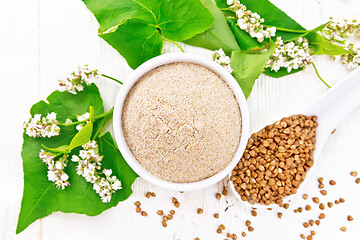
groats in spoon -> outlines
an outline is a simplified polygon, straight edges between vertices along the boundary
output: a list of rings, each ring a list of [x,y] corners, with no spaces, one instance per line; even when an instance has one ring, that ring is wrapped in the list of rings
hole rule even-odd
[[[305,172],[301,179],[296,179],[296,181],[302,183],[298,186],[292,188],[296,189],[284,197],[277,204],[282,204],[290,201],[294,196],[296,192],[300,192],[305,183],[309,177],[305,178],[305,174],[307,175],[311,174],[312,169],[316,167],[321,151],[332,132],[343,119],[356,108],[360,105],[360,68],[349,74],[345,79],[322,95],[318,99],[302,108],[287,115],[291,117],[282,120],[303,118],[301,121],[309,121],[304,128],[309,136],[307,143],[308,147],[311,142],[312,134],[316,127],[316,137],[315,150],[310,148],[311,157],[306,159],[312,163],[307,166],[304,162],[298,165],[300,168],[305,167]],[[242,195],[245,204],[255,208],[271,208],[277,205],[273,202],[265,201],[273,189],[284,188],[286,184],[273,176],[264,177],[265,173],[262,165],[253,160],[264,161],[263,154],[259,153],[259,156],[253,156],[251,166],[247,162],[247,166],[239,165],[242,169],[239,178],[231,178],[232,174],[229,175],[229,179],[233,181],[237,181],[236,187]],[[276,159],[276,166],[278,169],[275,175],[279,174],[284,170],[279,168],[279,164],[283,159],[279,160],[279,154],[283,153],[284,149],[280,148],[280,143],[277,147],[272,149],[273,156],[268,157],[266,161],[268,163]],[[253,133],[263,132],[266,130],[271,131],[272,127],[277,128],[273,123],[261,128]],[[233,183],[230,183],[230,187],[237,198],[241,200],[240,194],[236,191]],[[293,178],[298,177],[296,167],[294,167],[291,173]],[[251,196],[251,190],[252,184],[257,187],[257,192],[253,191],[256,195]],[[257,151],[261,150],[265,153],[270,148],[265,145],[265,149],[256,149]],[[296,154],[290,153],[292,158],[297,158],[301,154]],[[300,138],[297,145],[306,144]],[[263,186],[266,182],[264,188],[259,187],[261,178]],[[256,147],[249,142],[247,148]],[[297,131],[302,131],[301,127],[297,124]],[[261,199],[257,198],[257,194],[262,194]],[[277,138],[273,143],[279,143]],[[307,146],[301,146],[303,150]],[[262,193],[259,193],[259,189],[262,189]],[[258,174],[262,175],[259,180]],[[239,182],[240,179],[246,183]],[[283,126],[283,130],[288,126]],[[287,148],[286,151],[292,151]],[[280,181],[274,181],[275,178]],[[247,189],[246,195],[244,194]],[[294,130],[294,128],[288,128]],[[256,140],[256,134],[254,136]]]

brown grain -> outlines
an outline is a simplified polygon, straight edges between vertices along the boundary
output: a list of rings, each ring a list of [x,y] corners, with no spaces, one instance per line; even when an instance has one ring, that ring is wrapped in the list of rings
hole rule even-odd
[[[257,216],[257,212],[254,210],[252,210],[251,213],[252,216],[256,217]]]
[[[222,199],[221,198],[221,194],[220,193],[216,193],[216,195],[215,195],[218,200]]]
[[[228,193],[227,189],[224,187],[222,191],[222,195],[226,196]]]
[[[312,198],[312,199],[314,203],[319,203],[319,198],[315,197]]]

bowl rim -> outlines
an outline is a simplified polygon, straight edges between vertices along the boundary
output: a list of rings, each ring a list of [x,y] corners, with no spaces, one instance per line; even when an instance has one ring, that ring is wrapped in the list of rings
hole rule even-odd
[[[141,177],[153,184],[166,189],[181,191],[189,191],[201,189],[212,185],[218,182],[227,176],[237,164],[241,158],[245,149],[250,133],[250,120],[248,107],[246,99],[239,85],[232,75],[225,69],[210,59],[195,54],[185,53],[168,53],[153,58],[147,61],[134,70],[124,83],[118,93],[114,107],[113,118],[113,127],[116,143],[127,164]],[[122,129],[122,111],[127,96],[129,92],[138,80],[145,74],[153,69],[166,64],[174,63],[177,62],[187,62],[197,64],[205,67],[211,70],[220,76],[227,84],[234,94],[239,105],[240,109],[242,122],[240,142],[231,163],[223,170],[208,178],[196,182],[186,183],[176,183],[170,182],[157,178],[140,165],[140,164],[135,158],[127,145]]]

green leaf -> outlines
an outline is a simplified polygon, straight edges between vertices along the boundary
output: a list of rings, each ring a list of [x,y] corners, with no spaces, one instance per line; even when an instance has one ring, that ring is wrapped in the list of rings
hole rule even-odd
[[[230,27],[240,47],[243,51],[259,49],[263,49],[269,44],[269,40],[265,40],[261,43],[259,43],[256,39],[251,37],[247,32],[238,27],[236,19],[232,18],[228,18],[227,20]]]
[[[162,47],[164,38],[174,41],[183,41],[203,32],[213,25],[214,19],[209,11],[203,5],[199,0],[168,0],[164,1],[152,0],[83,0],[87,7],[95,16],[100,24],[99,35],[119,52],[126,60],[131,68],[135,68],[142,63],[155,56],[161,54]]]
[[[215,0],[215,2],[218,8],[225,12],[228,12],[230,15],[235,16],[235,14],[231,11],[224,10],[227,9],[231,6],[227,4],[227,0]]]
[[[229,54],[233,51],[239,51],[240,49],[234,36],[231,30],[228,25],[225,17],[220,10],[212,0],[201,0],[204,5],[212,14],[215,20],[213,25],[209,29],[204,32],[184,41],[184,43],[195,46],[201,47],[212,50],[216,50],[222,48],[225,53]]]
[[[309,41],[309,45],[314,49],[314,53],[318,55],[342,55],[349,54],[350,52],[342,47],[338,45],[332,43],[326,39],[322,36],[315,32],[310,32],[306,37]]]
[[[116,146],[109,132],[97,139],[100,154],[104,156],[102,162],[103,168],[112,169],[113,173],[122,183],[122,189],[117,191],[112,195],[112,199],[110,203],[102,203],[100,198],[93,189],[91,184],[87,183],[84,178],[78,175],[75,168],[76,163],[69,160],[65,171],[69,176],[70,186],[63,190],[58,190],[53,183],[47,179],[47,166],[39,159],[39,153],[43,145],[53,148],[57,148],[60,146],[69,145],[73,138],[78,132],[73,124],[72,126],[61,126],[61,130],[59,135],[51,138],[32,138],[23,133],[24,142],[21,154],[23,160],[24,182],[24,190],[16,233],[19,233],[36,220],[44,217],[54,212],[59,211],[67,213],[78,213],[92,216],[97,215],[109,208],[118,204],[118,202],[128,198],[132,192],[131,186],[137,176],[126,163]],[[64,92],[54,92],[47,99],[48,103],[42,101],[34,105],[31,110],[32,115],[39,113],[43,115],[52,112],[57,112],[58,119],[63,122],[68,118],[76,118],[76,116],[87,112],[90,106],[94,106],[95,114],[99,115],[104,112],[101,98],[97,87],[93,83],[90,87],[84,87],[84,91],[74,95]]]
[[[69,146],[67,145],[63,145],[59,147],[55,148],[49,148],[43,145],[41,146],[46,150],[53,152],[62,153],[69,153],[68,148],[69,150]]]
[[[83,91],[79,92],[75,95],[67,92],[62,92],[56,91],[49,95],[46,101],[41,101],[33,105],[30,111],[31,115],[34,116],[34,114],[42,114],[42,116],[46,116],[47,113],[53,112],[57,112],[57,120],[60,122],[65,122],[67,118],[76,119],[78,115],[88,112],[89,106],[93,106],[95,110],[95,115],[99,115],[104,113],[103,102],[100,96],[99,90],[94,83],[89,86],[85,86]]]
[[[90,121],[76,134],[70,143],[69,148],[68,150],[70,151],[77,147],[85,144],[90,141],[92,135],[93,127],[93,123]]]
[[[234,71],[232,74],[239,84],[243,91],[246,98],[248,98],[251,92],[256,79],[260,76],[269,58],[275,50],[275,45],[272,41],[269,48],[265,53],[252,53],[241,51],[236,52],[232,52],[231,59],[231,66]]]
[[[299,72],[303,70],[303,68],[293,69],[289,72],[288,73],[287,68],[281,67],[277,72],[272,70],[269,68],[265,68],[264,73],[265,74],[269,76],[275,78],[279,78],[288,75],[293,74]]]
[[[134,69],[140,65],[144,62],[156,56],[160,55],[163,45],[163,40],[159,31],[154,31],[153,27],[146,24],[137,20],[128,19],[124,23],[117,27],[115,31],[110,33],[98,34],[102,38],[118,51],[126,60],[130,67]]]

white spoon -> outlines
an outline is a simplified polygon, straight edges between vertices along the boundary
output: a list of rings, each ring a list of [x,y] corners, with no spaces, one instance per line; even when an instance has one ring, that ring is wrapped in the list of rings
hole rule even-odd
[[[308,179],[310,179],[309,175],[311,175],[312,169],[316,168],[322,148],[323,148],[328,138],[340,122],[356,108],[360,105],[360,67],[351,73],[342,81],[323,94],[313,102],[301,108],[297,111],[292,111],[286,116],[301,114],[309,116],[318,116],[318,126],[316,130],[316,140],[315,149],[313,153],[314,159],[314,165],[308,170],[306,178],[300,185],[296,192],[300,192]],[[279,205],[273,204],[267,205],[256,203],[252,205],[247,201],[242,201],[239,194],[236,191],[232,182],[230,181],[230,187],[234,194],[240,201],[249,206],[255,208],[271,208]],[[296,194],[283,197],[283,203],[289,202]],[[255,131],[254,133],[259,131],[268,125],[272,125],[276,120],[280,120],[281,117],[267,124]],[[230,173],[229,178],[230,180],[231,175]]]

